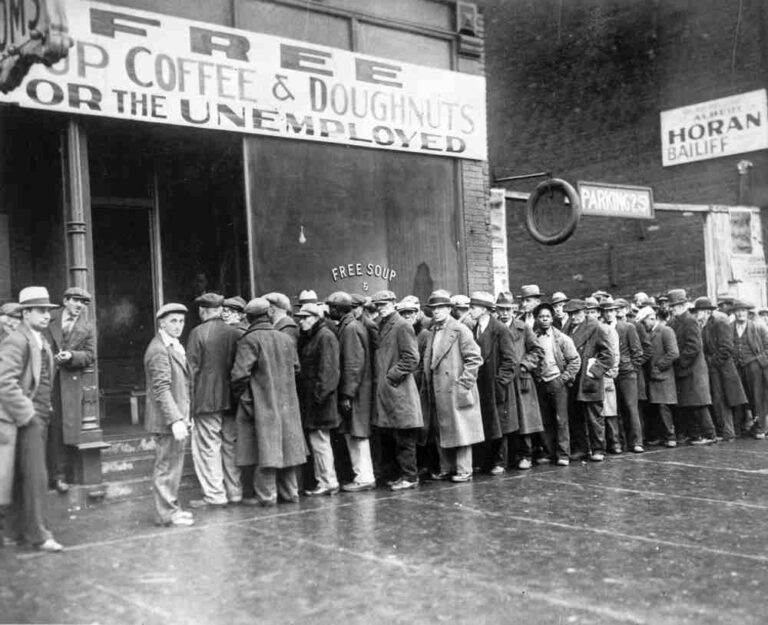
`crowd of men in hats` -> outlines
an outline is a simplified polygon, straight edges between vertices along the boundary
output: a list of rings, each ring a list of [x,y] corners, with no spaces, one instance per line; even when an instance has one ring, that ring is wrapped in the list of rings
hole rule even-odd
[[[146,428],[156,435],[156,459],[152,477],[156,523],[166,526],[191,526],[195,518],[177,500],[187,438],[191,436],[192,457],[202,496],[189,502],[194,510],[237,504],[270,506],[299,501],[300,483],[307,497],[360,492],[384,485],[394,491],[416,488],[423,479],[468,482],[480,471],[494,476],[543,464],[567,466],[573,461],[603,462],[607,454],[642,453],[648,445],[712,444],[742,436],[764,439],[768,422],[768,325],[750,316],[751,304],[725,297],[717,306],[704,296],[691,303],[681,288],[654,299],[638,292],[631,303],[600,291],[585,299],[570,299],[560,291],[546,301],[537,285],[524,285],[517,300],[510,292],[457,295],[435,290],[424,305],[412,294],[401,299],[386,289],[369,297],[338,291],[321,302],[313,291],[302,291],[295,311],[288,296],[274,292],[249,301],[207,292],[194,301],[201,322],[193,327],[184,346],[180,342],[189,311],[183,304],[166,304],[156,312],[158,331],[145,351]],[[70,289],[64,296],[65,313],[51,323],[47,290],[34,286],[22,291],[18,305],[3,308],[0,322],[7,335],[0,346],[0,429],[19,442],[0,445],[0,504],[17,504],[22,537],[46,552],[61,549],[44,525],[41,498],[46,486],[44,443],[57,411],[66,416],[65,372],[92,365],[93,327],[77,321],[88,292]],[[66,488],[56,469],[55,454],[49,465],[55,486]],[[16,465],[18,493],[10,495]],[[16,462],[8,462],[8,450],[16,450]]]

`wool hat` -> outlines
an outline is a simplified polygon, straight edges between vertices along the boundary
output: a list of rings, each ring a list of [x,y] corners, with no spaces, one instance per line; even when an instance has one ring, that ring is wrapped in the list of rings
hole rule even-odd
[[[557,291],[551,296],[551,301],[552,305],[566,302],[570,299],[562,292]]]
[[[13,302],[9,302],[0,306],[0,315],[21,319],[21,314],[22,308],[19,303]]]
[[[211,292],[207,292],[197,297],[194,301],[197,306],[203,308],[218,308],[222,306],[225,298],[219,294]]]
[[[451,297],[449,292],[445,290],[437,290],[430,294],[427,304],[427,306],[431,308],[440,307],[449,307],[454,305]]]
[[[322,309],[319,304],[313,302],[309,302],[302,305],[299,311],[294,314],[295,317],[305,317],[314,316],[319,318],[323,317],[323,313]]]
[[[668,305],[673,306],[679,304],[686,303],[690,301],[688,298],[684,289],[672,289],[667,293],[668,299]]]
[[[279,308],[286,311],[291,311],[291,305],[290,300],[288,296],[282,293],[276,292],[271,292],[262,296],[263,299],[267,300],[270,305],[276,308]]]
[[[512,307],[514,302],[514,298],[512,293],[508,291],[503,291],[498,294],[496,300],[496,308],[502,308],[507,309]]]
[[[387,290],[382,290],[372,294],[371,301],[374,305],[389,302],[393,302],[397,300],[395,293],[391,291]]]
[[[34,286],[30,286],[21,290],[19,296],[19,304],[22,309],[33,308],[59,308],[59,305],[51,303],[48,291],[46,287]]]
[[[266,314],[270,306],[270,302],[264,297],[258,297],[250,300],[244,307],[244,311],[247,315],[258,316]]]
[[[63,299],[69,298],[82,300],[86,302],[91,302],[92,298],[91,294],[85,289],[80,287],[73,286],[66,289],[63,295]]]
[[[412,311],[416,312],[420,310],[420,306],[418,298],[410,295],[405,297],[399,302],[394,306],[398,312],[408,311]]]
[[[336,292],[332,293],[326,298],[325,303],[328,305],[335,305],[346,306],[351,307],[353,303],[352,297],[349,293],[341,291]]]
[[[529,297],[542,297],[543,295],[540,290],[539,286],[535,284],[531,284],[529,285],[522,285],[521,290],[520,297],[521,299]]]
[[[694,301],[693,310],[713,310],[717,308],[711,301],[708,297],[699,297]]]
[[[579,311],[587,309],[587,304],[585,300],[577,299],[570,299],[564,306],[564,311],[570,313]]]
[[[491,293],[484,291],[476,291],[470,294],[470,305],[481,306],[486,308],[489,310],[495,310],[496,306],[494,298]]]
[[[188,310],[186,306],[182,304],[178,303],[167,303],[160,307],[156,314],[156,319],[160,320],[164,317],[170,314],[175,313],[187,314]]]
[[[635,319],[637,322],[641,322],[645,319],[656,312],[654,310],[651,306],[647,305],[639,309]]]

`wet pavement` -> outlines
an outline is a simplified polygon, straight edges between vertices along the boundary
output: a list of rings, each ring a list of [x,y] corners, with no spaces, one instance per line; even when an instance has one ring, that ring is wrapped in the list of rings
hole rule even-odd
[[[43,555],[22,547],[0,548],[0,622],[113,623],[420,623],[591,624],[604,623],[763,624],[768,622],[768,538],[768,441],[741,440],[712,447],[684,447],[609,458],[605,463],[540,468],[462,484],[427,482],[419,490],[394,493],[384,490],[311,499],[267,509],[242,507],[196,513],[197,525],[179,530],[153,527],[150,498],[142,498],[61,513],[50,523],[58,540],[67,547],[62,554]],[[192,488],[184,490],[182,501],[198,495]]]

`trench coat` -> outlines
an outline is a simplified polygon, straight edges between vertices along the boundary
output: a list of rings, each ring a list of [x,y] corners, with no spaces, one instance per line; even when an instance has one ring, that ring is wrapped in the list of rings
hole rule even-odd
[[[378,346],[375,351],[374,365],[375,385],[375,410],[374,425],[384,428],[404,429],[421,428],[424,424],[419,393],[413,375],[419,364],[419,354],[416,338],[412,325],[401,317],[396,311],[381,321],[378,336]]]
[[[193,392],[192,416],[219,413],[233,414],[235,406],[230,387],[230,373],[234,360],[238,338],[242,335],[234,326],[226,324],[221,318],[211,318],[193,328],[187,340],[186,353],[191,375]]]
[[[733,330],[729,322],[711,315],[702,329],[702,341],[705,358],[708,366],[710,379],[719,378],[720,386],[724,395],[723,400],[730,408],[749,403],[735,364],[734,356]],[[715,387],[716,383],[711,381],[711,387]]]
[[[240,466],[255,465],[259,467],[285,468],[302,464],[306,461],[307,449],[303,433],[296,384],[296,375],[300,370],[298,356],[293,341],[289,335],[274,328],[266,321],[256,321],[238,342],[235,358],[231,373],[231,384],[237,407],[236,421],[237,425],[236,464]]]
[[[60,351],[70,351],[73,359],[58,364],[54,381],[53,408],[61,417],[63,433],[63,442],[69,446],[79,443],[80,426],[83,416],[84,394],[89,381],[84,377],[84,370],[93,368],[95,361],[95,330],[93,324],[87,319],[85,310],[80,314],[67,334],[63,333],[62,322],[63,311],[55,311],[52,316],[48,329],[48,335],[54,354]]]
[[[485,440],[500,439],[504,433],[515,431],[517,427],[510,429],[509,404],[514,404],[514,393],[510,393],[510,386],[517,373],[518,363],[513,345],[512,335],[508,328],[494,317],[490,317],[485,330],[476,338],[483,362],[478,371],[477,384],[479,395]],[[516,410],[512,416],[516,418]]]
[[[472,338],[472,332],[463,324],[450,317],[446,321],[436,342],[438,330],[435,323],[430,329],[423,357],[423,392],[428,393],[432,420],[436,425],[437,441],[442,448],[449,448],[470,445],[484,441],[483,424],[477,382],[478,370],[483,361],[479,347]]]
[[[711,399],[709,383],[709,373],[704,354],[701,333],[698,323],[692,315],[687,311],[670,320],[669,325],[675,333],[679,352],[679,356],[674,365],[678,399],[678,406],[685,407],[707,406],[711,403]]]
[[[145,376],[147,385],[145,417],[145,430],[151,433],[166,434],[171,433],[171,423],[181,420],[189,425],[191,404],[191,381],[190,372],[185,355],[174,348],[166,346],[158,333],[150,342],[145,352],[144,359]]]
[[[307,430],[330,429],[337,428],[341,423],[337,402],[337,391],[340,376],[339,365],[339,343],[334,333],[323,320],[319,319],[307,334],[300,335],[299,347],[300,371],[298,377],[298,393],[303,425]]]
[[[338,392],[340,400],[345,398],[350,400],[352,407],[349,414],[342,414],[342,431],[358,438],[366,438],[370,436],[371,413],[373,401],[372,355],[370,349],[368,331],[361,322],[355,319],[353,313],[346,313],[340,321],[337,330],[340,352],[340,379]]]
[[[14,476],[17,430],[29,424],[34,416],[33,399],[37,391],[40,379],[43,353],[26,325],[20,324],[17,329],[9,334],[0,345],[0,505],[11,504]],[[49,371],[54,372],[52,357],[49,353]]]
[[[610,345],[607,331],[598,320],[587,317],[580,324],[573,326],[572,317],[566,327],[567,332],[573,341],[581,360],[581,368],[574,384],[575,399],[578,401],[593,402],[603,401],[604,395],[603,377],[613,365],[613,356]],[[593,376],[590,377],[587,373],[589,367]]]
[[[677,404],[677,390],[673,364],[679,355],[676,336],[673,330],[660,321],[647,335],[651,346],[651,355],[648,363],[647,394],[649,403],[673,405]]]
[[[516,368],[516,374],[512,381],[505,405],[505,416],[502,423],[502,428],[505,434],[515,432],[525,435],[543,431],[543,425],[533,375],[538,370],[539,364],[543,356],[543,348],[539,345],[534,332],[529,326],[519,320],[514,320],[507,329],[512,338],[512,345]]]

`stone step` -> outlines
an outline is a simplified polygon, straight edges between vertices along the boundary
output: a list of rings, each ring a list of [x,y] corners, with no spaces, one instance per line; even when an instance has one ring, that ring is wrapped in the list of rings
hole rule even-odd
[[[154,437],[148,435],[144,436],[136,436],[115,438],[105,437],[105,442],[111,446],[101,452],[102,458],[113,459],[117,457],[121,457],[139,454],[153,453],[155,448],[155,442]]]

